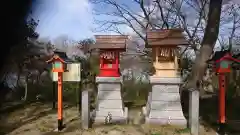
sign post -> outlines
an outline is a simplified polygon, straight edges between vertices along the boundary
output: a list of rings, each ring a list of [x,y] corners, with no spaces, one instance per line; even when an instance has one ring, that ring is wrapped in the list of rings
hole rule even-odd
[[[76,91],[77,101],[77,106],[79,110],[80,113],[81,107],[81,99],[80,101],[81,93],[81,82],[80,84],[81,78],[81,67],[80,63],[68,63],[67,65],[66,63],[66,68],[68,72],[63,72],[62,75],[62,81],[65,82],[78,82],[78,87]],[[54,72],[52,74],[52,78],[53,82],[57,82],[58,80],[58,73]]]
[[[65,52],[55,51],[53,57],[49,60],[46,62],[52,64],[52,74],[53,88],[53,108],[55,108],[55,94],[56,84],[57,82],[57,86],[58,90],[57,89],[58,99],[57,103],[58,111],[58,131],[62,130],[64,128],[63,123],[63,98],[62,100],[63,94],[63,83],[64,81],[71,82],[80,82],[81,80],[81,72],[80,63],[71,63],[74,62],[69,59],[68,58]],[[78,93],[77,97],[78,95],[77,103],[80,111],[80,107],[81,103],[80,98],[81,97]],[[80,86],[77,91],[80,93]]]
[[[57,55],[54,55],[51,59],[46,62],[49,63],[53,63],[53,66],[52,71],[57,73],[58,77],[57,79],[58,83],[57,81],[58,87],[58,103],[57,101],[58,105],[58,131],[60,131],[64,128],[63,123],[63,109],[62,92],[62,88],[63,76],[63,72],[66,71],[66,62]]]

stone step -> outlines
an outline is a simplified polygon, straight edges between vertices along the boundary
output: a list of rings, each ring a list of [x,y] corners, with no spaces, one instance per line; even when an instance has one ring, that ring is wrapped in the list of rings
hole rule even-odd
[[[113,116],[111,121],[109,122],[112,123],[119,123],[117,124],[122,123],[126,123],[127,122],[127,118],[125,117],[117,117]],[[96,116],[94,122],[97,123],[105,123],[105,117],[100,116]]]
[[[149,118],[155,118],[162,119],[160,118],[165,119],[185,119],[185,118],[182,111],[165,111],[151,110],[149,114]]]
[[[156,100],[167,101],[176,101],[180,102],[180,97],[179,93],[163,93],[160,91],[156,92],[152,92],[152,98],[151,96],[152,101]]]
[[[119,83],[113,84],[115,83],[111,84],[112,83],[109,84],[105,83],[107,84],[103,83],[99,83],[101,84],[98,84],[98,90],[105,91],[105,90],[108,91],[120,91],[121,89],[121,85]]]
[[[153,84],[152,89],[156,89],[160,91],[160,92],[167,93],[178,93],[179,91],[179,86],[177,85],[154,85]]]
[[[97,95],[98,100],[104,99],[108,99],[121,100],[122,99],[121,94],[121,92],[119,91],[111,91],[103,90],[99,90],[98,93],[98,97]]]
[[[109,113],[113,116],[111,117],[125,117],[124,114],[125,116],[123,109],[100,109],[96,111],[96,117],[104,117],[108,116],[108,112]]]
[[[165,125],[173,125],[186,127],[187,123],[186,119],[173,119],[159,118],[146,118],[146,123],[152,124]]]
[[[181,103],[179,102],[173,102],[169,101],[171,102],[165,101],[152,101],[150,104],[150,108],[148,109],[162,111],[168,111],[166,110],[171,111],[182,111]]]
[[[98,100],[97,103],[97,108],[99,109],[103,108],[101,109],[123,109],[123,104],[122,100]]]
[[[122,77],[96,77],[96,81],[95,79],[96,83],[107,83],[105,84],[114,83],[121,83],[122,81]]]

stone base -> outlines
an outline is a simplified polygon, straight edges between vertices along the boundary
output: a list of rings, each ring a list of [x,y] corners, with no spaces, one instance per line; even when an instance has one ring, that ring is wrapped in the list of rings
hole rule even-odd
[[[146,123],[153,124],[157,124],[164,125],[168,124],[170,125],[187,126],[187,121],[183,114],[180,99],[179,89],[179,85],[181,82],[180,78],[168,78],[152,77],[151,76],[150,81],[152,85],[152,92],[149,93],[148,99],[146,107],[142,108],[143,113],[146,117],[145,119]]]
[[[176,119],[169,119],[171,120],[167,119],[163,119],[157,118],[158,119],[150,118],[146,117],[145,120],[146,123],[156,125],[169,125],[182,126],[187,127],[187,121],[184,119],[178,119],[180,120]]]
[[[122,100],[121,87],[121,83],[122,81],[121,77],[98,77],[97,76],[96,81],[98,84],[98,90],[97,101],[96,110],[93,116],[94,118],[94,122],[99,123],[103,123],[105,122],[105,118],[110,114],[112,119],[110,123],[126,123],[128,118],[128,108],[124,107],[124,105]]]
[[[128,119],[128,108],[126,107],[123,109],[108,109],[97,111],[96,110],[96,115],[94,117],[94,122],[97,123],[105,123],[105,122],[106,115],[107,117],[109,112],[112,116],[112,119],[110,123],[115,123],[116,125],[116,123],[120,124],[121,123],[126,124]]]

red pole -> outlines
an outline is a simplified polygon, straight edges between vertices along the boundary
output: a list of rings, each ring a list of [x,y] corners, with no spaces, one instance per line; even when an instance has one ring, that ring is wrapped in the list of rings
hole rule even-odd
[[[62,96],[62,84],[63,78],[62,74],[63,76],[62,72],[58,72],[58,129],[59,131],[63,129],[63,111]]]
[[[225,135],[225,124],[226,120],[225,111],[225,88],[226,86],[225,77],[224,73],[220,73],[219,76],[219,132],[221,135]]]
[[[118,71],[118,75],[120,76],[119,63],[120,55],[119,57],[119,52],[117,50],[115,53],[116,67]]]
[[[224,73],[220,73],[219,76],[219,122],[222,124],[224,124],[226,120],[225,113],[225,84],[226,86],[225,81],[225,77]]]
[[[104,67],[103,66],[103,57],[100,57],[100,68]],[[101,51],[101,56],[103,54]]]

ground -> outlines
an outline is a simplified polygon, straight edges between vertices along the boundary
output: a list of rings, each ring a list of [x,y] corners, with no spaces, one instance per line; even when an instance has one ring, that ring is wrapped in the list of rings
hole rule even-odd
[[[10,113],[2,112],[1,116],[1,120],[0,127],[1,131],[0,134],[5,135],[5,134],[10,135],[69,135],[190,135],[188,129],[178,127],[166,126],[150,126],[145,124],[139,125],[141,124],[117,125],[106,125],[94,126],[88,130],[82,130],[81,127],[80,116],[76,107],[74,106],[69,106],[65,105],[64,114],[64,123],[66,124],[66,128],[60,132],[55,132],[57,125],[57,119],[56,110],[51,110],[51,104],[35,103],[28,105],[24,105],[16,110],[16,109]],[[200,130],[201,131],[200,135],[215,135],[214,131],[208,129],[207,132],[201,125]],[[129,113],[135,113],[133,111]]]

